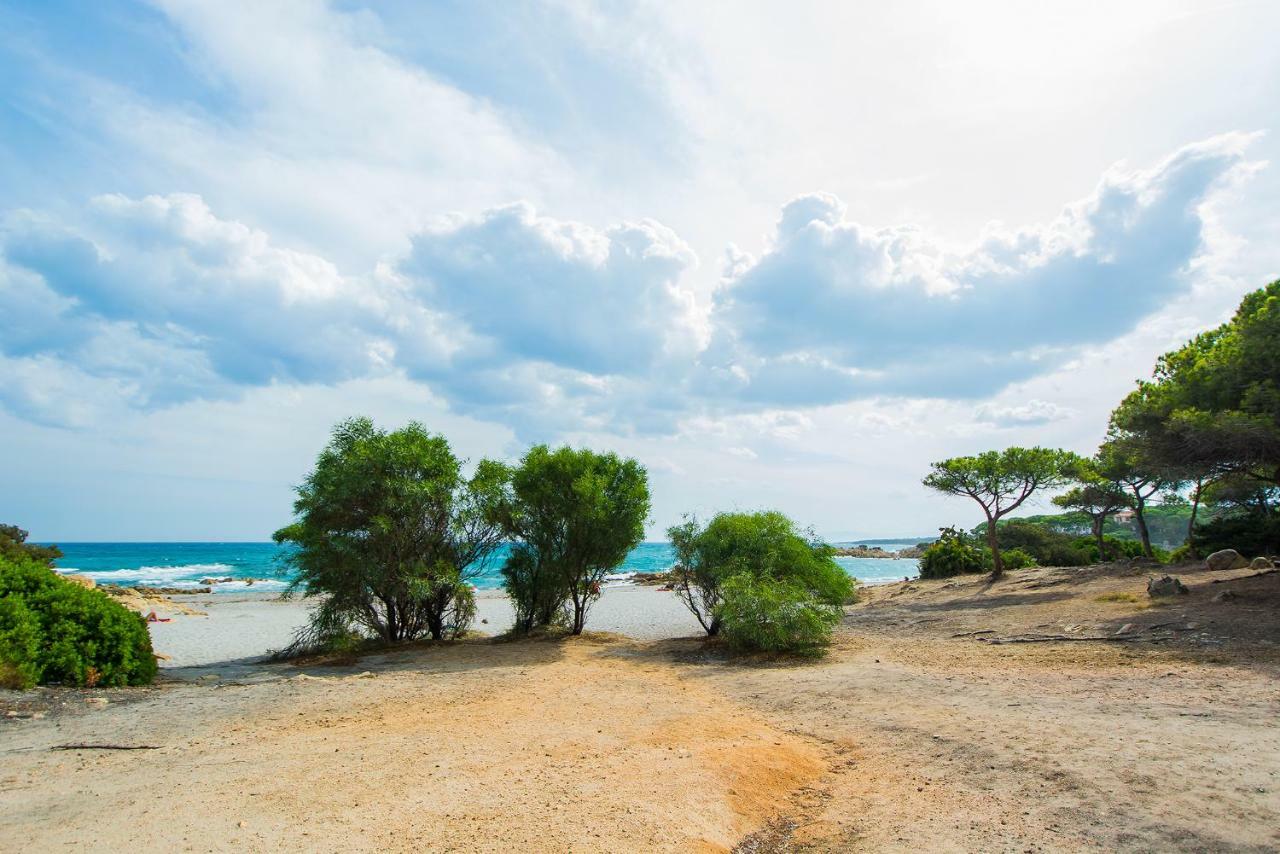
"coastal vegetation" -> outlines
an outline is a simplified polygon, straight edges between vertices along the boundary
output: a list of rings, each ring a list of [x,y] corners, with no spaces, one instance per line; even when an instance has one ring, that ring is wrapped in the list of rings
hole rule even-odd
[[[599,597],[601,581],[640,542],[650,502],[645,470],[636,461],[587,450],[532,448],[516,467],[482,459],[468,479],[447,440],[414,422],[396,431],[379,430],[368,418],[352,418],[336,426],[315,467],[298,490],[294,522],[276,532],[275,541],[293,546],[283,560],[295,573],[289,589],[321,600],[291,649],[333,649],[373,639],[387,644],[427,637],[437,640],[460,638],[476,615],[472,582],[503,544],[511,545],[502,573],[516,613],[515,630],[521,634],[542,626],[565,625],[573,635],[582,633],[591,604]]]
[[[1068,480],[1075,457],[1067,452],[1039,447],[1027,448],[1014,447],[999,451],[989,451],[973,456],[956,457],[935,463],[923,482],[925,486],[945,494],[968,497],[977,502],[985,514],[988,527],[986,535],[991,557],[991,575],[994,580],[1002,576],[1004,565],[995,529],[1000,520],[1020,507],[1038,490],[1060,486]]]
[[[275,541],[292,545],[284,560],[296,573],[289,589],[322,598],[298,647],[331,647],[369,637],[392,643],[428,636],[438,640],[463,634],[475,615],[470,576],[503,540],[498,513],[506,474],[502,466],[482,460],[471,479],[462,477],[461,464],[444,437],[432,434],[416,422],[391,432],[380,430],[367,418],[353,418],[336,426],[315,467],[298,490],[295,522],[275,532]]]
[[[1013,448],[935,462],[923,485],[946,494],[970,497],[982,507],[986,520],[973,531],[986,539],[993,579],[1001,575],[1010,548],[1019,548],[1038,563],[1064,566],[1128,556],[1159,560],[1171,557],[1155,544],[1180,545],[1172,555],[1179,558],[1231,548],[1259,555],[1280,552],[1280,280],[1245,296],[1233,318],[1158,359],[1152,380],[1144,381],[1112,411],[1105,440],[1089,460],[1061,450]],[[927,576],[979,571],[981,550],[963,533],[944,528],[944,537],[927,549],[920,565]],[[1039,489],[1072,486],[1053,501],[1069,513],[1016,520],[1004,519]],[[1111,520],[1123,511],[1132,518],[1133,534]],[[1067,533],[1076,533],[1087,524],[1092,544],[1066,538]]]
[[[677,558],[672,571],[672,587],[710,637],[722,633],[730,643],[741,648],[759,651],[813,653],[829,642],[832,629],[840,620],[842,605],[856,601],[856,586],[850,577],[833,559],[834,549],[809,532],[801,532],[793,521],[776,510],[752,513],[722,512],[703,525],[694,517],[667,530]]]
[[[158,667],[147,628],[141,617],[100,592],[61,578],[43,557],[9,552],[0,555],[0,687],[27,688],[37,684],[56,683],[86,687],[140,685],[151,683]]]
[[[24,559],[29,559],[41,562],[48,566],[52,566],[57,559],[62,557],[62,553],[56,546],[40,545],[27,542],[28,532],[15,525],[5,524],[0,524],[0,558],[6,558],[11,560]]]
[[[628,552],[641,542],[651,503],[646,471],[637,461],[583,449],[560,448],[552,450],[543,444],[531,448],[509,475],[509,488],[501,505],[502,525],[514,546],[501,572],[515,611],[515,632],[524,634],[540,627],[564,624],[574,636],[582,633],[591,606],[599,597],[604,576],[621,564]]]

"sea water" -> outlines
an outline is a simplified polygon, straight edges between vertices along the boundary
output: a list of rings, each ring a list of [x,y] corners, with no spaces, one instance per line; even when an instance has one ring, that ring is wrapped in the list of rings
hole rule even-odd
[[[286,588],[291,577],[286,560],[289,547],[268,542],[136,543],[75,543],[57,544],[65,555],[55,563],[60,572],[84,575],[101,584],[187,588],[210,586],[214,592],[280,591]],[[615,572],[605,577],[605,586],[633,585],[635,574],[663,572],[672,566],[674,559],[671,544],[663,542],[645,542],[633,549]],[[883,583],[917,575],[917,562],[913,559],[888,559],[837,557],[837,562],[849,573],[864,583]],[[473,584],[482,590],[501,587],[500,569],[507,551],[503,546],[474,572]],[[890,552],[914,543],[877,543]]]

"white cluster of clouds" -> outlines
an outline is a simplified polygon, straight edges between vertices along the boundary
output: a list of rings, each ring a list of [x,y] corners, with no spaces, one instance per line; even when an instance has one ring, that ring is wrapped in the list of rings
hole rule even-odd
[[[1110,172],[1094,192],[1044,227],[992,231],[973,248],[946,248],[916,228],[871,229],[850,221],[839,198],[821,193],[798,197],[782,208],[772,239],[757,259],[736,252],[718,289],[700,298],[690,278],[699,260],[677,233],[655,221],[628,222],[601,228],[553,219],[520,202],[452,218],[413,233],[406,250],[354,275],[316,253],[290,249],[250,225],[220,217],[199,195],[98,196],[75,216],[57,217],[30,210],[10,211],[0,223],[0,404],[27,420],[67,425],[83,424],[101,398],[142,409],[235,395],[244,389],[269,385],[328,384],[391,373],[420,381],[459,412],[502,421],[531,436],[587,427],[621,433],[670,432],[698,417],[773,412],[878,397],[977,399],[1059,366],[1083,348],[1115,339],[1190,287],[1189,269],[1204,247],[1204,204],[1225,180],[1247,170],[1247,136],[1228,135],[1182,149],[1150,170]],[[1051,403],[1035,402],[1011,408],[983,408],[978,419],[1000,426],[1041,424],[1063,415]],[[761,429],[795,435],[803,423],[762,423]]]

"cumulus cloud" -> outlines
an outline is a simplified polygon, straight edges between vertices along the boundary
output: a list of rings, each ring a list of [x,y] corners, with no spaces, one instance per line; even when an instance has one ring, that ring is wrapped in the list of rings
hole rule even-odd
[[[978,407],[975,414],[978,421],[1005,428],[1041,425],[1068,418],[1075,414],[1073,410],[1044,400],[1032,399],[1023,404],[1004,406],[988,404]]]
[[[104,388],[116,404],[146,409],[273,384],[328,384],[394,372],[424,383],[458,412],[510,425],[524,438],[550,439],[567,432],[672,433],[737,417],[740,429],[767,440],[793,441],[812,427],[804,409],[868,397],[980,399],[1019,379],[1048,372],[1090,345],[1112,340],[1189,288],[1188,270],[1204,247],[1202,207],[1216,185],[1247,165],[1242,152],[1249,139],[1237,134],[1185,148],[1149,171],[1115,171],[1050,225],[1015,232],[995,230],[966,252],[946,251],[914,228],[873,230],[849,221],[840,199],[819,192],[785,205],[770,245],[756,258],[732,248],[711,306],[700,306],[688,282],[698,258],[673,230],[649,220],[598,228],[541,215],[524,202],[451,218],[412,236],[406,251],[364,272],[350,273],[318,254],[290,249],[255,227],[218,216],[199,195],[98,196],[72,221],[21,210],[0,218],[0,356],[6,360],[0,403],[34,421],[77,423]],[[1040,424],[1068,414],[1050,403],[1035,401],[1021,406],[981,408],[978,419],[1001,426]]]
[[[669,229],[656,222],[629,223],[598,231],[585,225],[538,216],[530,205],[521,203],[489,211],[479,217],[415,236],[409,258],[398,267],[421,299],[464,321],[476,338],[474,358],[480,361],[522,359],[542,361],[592,374],[643,374],[665,355],[691,356],[700,349],[705,332],[691,293],[680,286],[681,275],[696,263],[694,252]]]
[[[846,220],[844,204],[822,193],[799,197],[784,207],[769,249],[751,265],[739,265],[717,294],[713,317],[717,336],[706,356],[713,385],[747,401],[813,405],[875,395],[965,398],[986,396],[1012,382],[1049,370],[1083,346],[1111,340],[1189,289],[1188,269],[1203,249],[1204,223],[1200,207],[1223,180],[1248,167],[1243,153],[1251,137],[1235,133],[1184,148],[1149,171],[1111,171],[1090,197],[1071,205],[1050,225],[1016,231],[994,229],[977,245],[963,252],[948,251],[914,228],[871,229]]]
[[[198,195],[98,197],[74,227],[24,210],[8,215],[0,229],[0,354],[29,361],[7,379],[5,398],[15,410],[55,420],[56,388],[70,388],[71,378],[95,378],[122,385],[121,400],[140,407],[158,406],[273,383],[332,383],[396,370],[427,382],[460,410],[495,417],[522,417],[531,432],[554,433],[574,418],[604,425],[617,420],[637,383],[696,353],[707,335],[693,298],[679,283],[682,272],[696,262],[692,252],[669,229],[650,221],[600,230],[538,216],[527,204],[500,208],[416,236],[409,257],[358,276],[345,275],[323,257],[279,247],[263,231],[217,217]],[[70,368],[38,401],[21,390],[60,365]],[[661,411],[662,394],[645,395]],[[67,413],[81,406],[67,393]]]

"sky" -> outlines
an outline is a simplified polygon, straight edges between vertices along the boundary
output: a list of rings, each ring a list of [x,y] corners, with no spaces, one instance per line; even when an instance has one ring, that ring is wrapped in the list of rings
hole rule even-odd
[[[929,493],[919,484],[932,460],[1033,443],[1091,453],[1104,435],[1108,413],[1162,353],[1229,316],[1242,295],[1280,276],[1280,53],[1280,5],[1267,2],[998,3],[506,2],[76,2],[8,0],[0,3],[0,514],[41,540],[261,540],[290,520],[292,496],[336,422],[359,413],[390,429],[415,419],[447,437],[460,457],[514,460],[533,442],[566,443],[633,455],[648,467],[653,498],[649,539],[690,513],[778,508],[830,539],[914,536],[981,521],[974,503]]]

